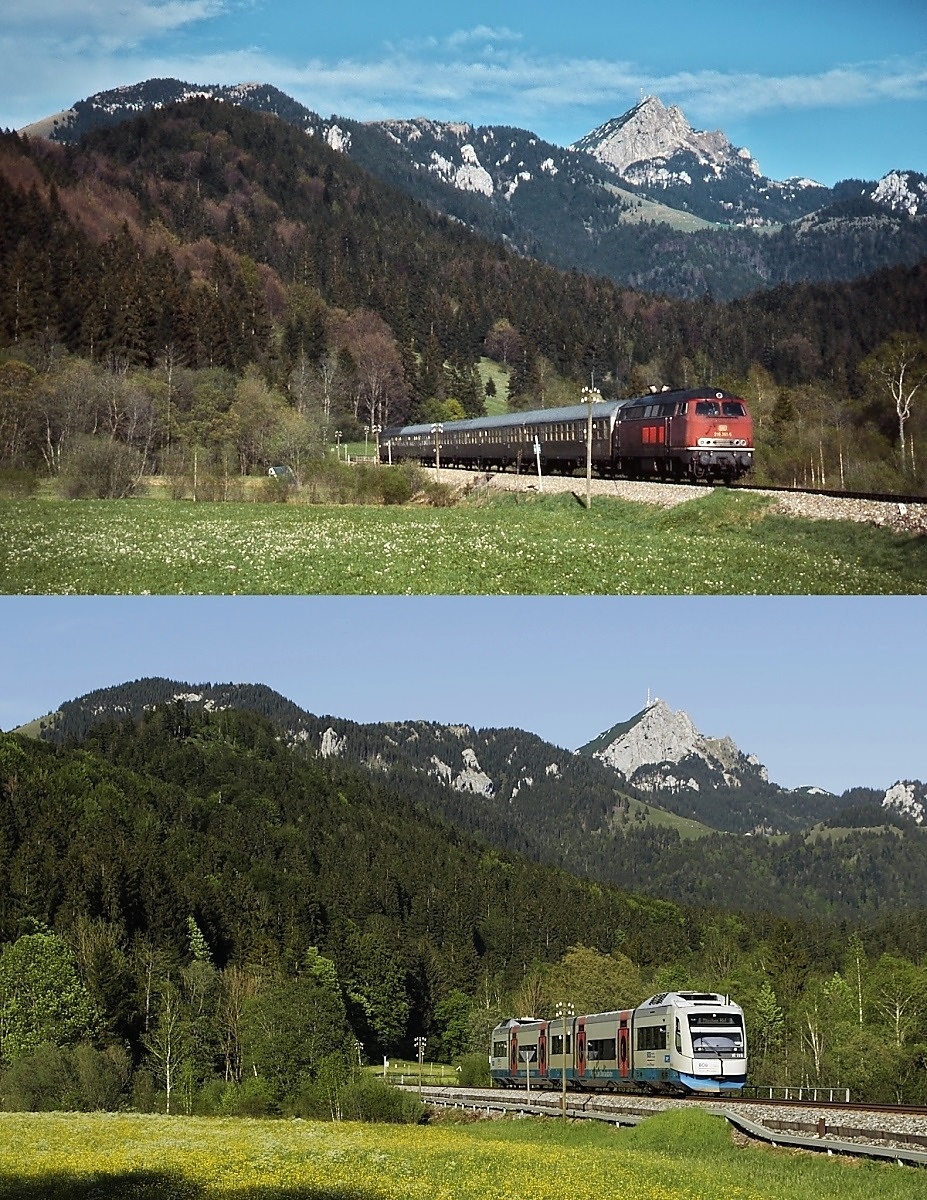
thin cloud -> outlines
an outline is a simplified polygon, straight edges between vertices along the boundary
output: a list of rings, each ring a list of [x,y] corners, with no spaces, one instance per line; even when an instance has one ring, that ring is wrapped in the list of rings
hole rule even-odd
[[[922,60],[891,60],[835,68],[813,75],[763,76],[753,73],[739,75],[714,72],[693,73],[651,78],[647,81],[649,90],[660,90],[679,98],[679,103],[696,105],[706,117],[725,118],[737,113],[754,114],[790,110],[852,107],[875,102],[918,100],[927,98],[927,67]]]
[[[600,59],[552,59],[532,55],[514,47],[485,58],[430,51],[420,43],[371,60],[310,61],[301,65],[278,63],[275,78],[279,86],[299,88],[302,93],[328,98],[330,110],[358,116],[381,115],[390,108],[396,116],[433,105],[455,106],[458,114],[477,118],[491,109],[496,122],[518,118],[538,122],[555,113],[561,120],[570,112],[623,111],[645,94],[658,94],[667,102],[678,103],[699,120],[723,122],[749,115],[804,109],[846,108],[869,103],[927,98],[927,67],[922,59],[867,63],[835,68],[817,74],[772,76],[712,71],[658,75],[641,71],[632,62]]]
[[[847,108],[869,103],[921,100],[927,97],[927,56],[921,54],[884,61],[840,65],[819,73],[772,76],[712,70],[655,74],[628,59],[553,57],[526,49],[520,34],[505,26],[478,25],[459,29],[441,38],[426,37],[386,46],[370,57],[316,58],[300,62],[255,48],[204,55],[193,50],[153,53],[159,37],[218,16],[243,0],[75,0],[7,0],[0,51],[7,66],[7,104],[21,109],[35,94],[56,95],[62,106],[99,90],[156,76],[181,77],[193,83],[234,82],[258,79],[275,85],[318,112],[367,119],[420,114],[483,123],[517,124],[546,136],[545,129],[574,127],[576,135],[631,106],[644,94],[658,94],[665,102],[680,104],[694,124],[723,127],[749,116],[800,110]],[[28,22],[30,37],[28,55],[10,30]],[[33,110],[21,123],[47,115]]]
[[[66,55],[75,38],[84,47],[95,44],[109,51],[122,47],[137,46],[145,41],[221,15],[229,8],[225,0],[91,0],[5,0],[3,22],[7,31],[20,29],[29,34],[33,48],[57,44]]]

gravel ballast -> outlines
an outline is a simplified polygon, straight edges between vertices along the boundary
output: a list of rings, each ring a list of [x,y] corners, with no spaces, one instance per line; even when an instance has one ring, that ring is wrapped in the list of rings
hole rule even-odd
[[[770,498],[777,510],[785,515],[812,520],[840,520],[867,523],[901,533],[927,535],[927,502],[920,504],[866,500],[801,492],[785,492],[751,489],[752,493]],[[556,476],[518,475],[512,472],[476,472],[441,467],[439,481],[475,491],[510,491],[538,494],[573,492],[581,501],[586,497],[586,478]],[[590,490],[591,497],[604,496],[669,508],[709,494],[713,488],[701,485],[592,478]]]

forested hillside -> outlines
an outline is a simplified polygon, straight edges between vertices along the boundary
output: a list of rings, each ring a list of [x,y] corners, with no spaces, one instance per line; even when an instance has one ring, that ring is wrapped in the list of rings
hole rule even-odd
[[[850,280],[890,266],[917,264],[927,254],[927,225],[915,202],[922,177],[913,172],[895,172],[890,188],[911,188],[910,204],[884,203],[883,186],[850,178],[830,188],[805,180],[773,181],[761,175],[758,163],[735,153],[729,142],[721,157],[686,120],[652,97],[565,150],[524,129],[430,120],[357,121],[341,115],[324,118],[271,85],[204,86],[173,79],[151,79],[80,100],[69,112],[25,131],[69,146],[89,134],[162,107],[202,96],[275,117],[330,145],[387,184],[493,240],[502,240],[519,253],[563,268],[609,278],[620,286],[689,299],[709,294],[726,301],[784,282]],[[630,121],[615,167],[613,145],[603,156],[601,139],[611,140]],[[644,161],[626,162],[629,138]],[[667,160],[668,146],[688,146]]]
[[[927,269],[897,268],[851,284],[786,286],[727,304],[664,299],[530,261],[413,202],[321,143],[272,117],[205,101],[195,101],[93,133],[77,147],[62,147],[6,135],[0,138],[0,380],[0,465],[60,477],[88,437],[129,449],[142,472],[168,472],[187,460],[261,473],[274,461],[300,465],[335,442],[405,418],[442,419],[482,410],[486,380],[476,370],[481,357],[495,358],[506,374],[510,404],[533,408],[572,399],[591,377],[606,395],[634,395],[653,383],[714,382],[746,395],[757,417],[760,473],[768,478],[914,489],[922,468],[915,452],[927,418],[915,403],[904,455],[890,387],[901,339],[917,360],[927,328]],[[673,259],[673,239],[655,242],[652,255]]]
[[[927,861],[927,832],[911,820],[880,808],[876,794],[855,789],[843,797],[787,791],[757,778],[739,787],[719,787],[706,771],[700,792],[639,792],[623,783],[613,770],[587,755],[577,755],[520,729],[476,729],[425,722],[359,724],[343,718],[311,714],[263,685],[193,685],[157,678],[116,685],[64,703],[36,732],[60,746],[84,742],[107,719],[141,720],[155,706],[182,702],[192,712],[231,708],[251,711],[270,721],[294,750],[317,764],[328,763],[367,773],[375,786],[386,786],[435,817],[505,853],[515,853],[593,880],[680,903],[861,921],[917,906]]]
[[[748,1007],[755,1080],[840,1082],[879,1096],[924,1094],[924,1017],[926,924],[913,906],[868,927],[762,913],[746,918],[629,895],[493,849],[427,815],[409,795],[337,760],[308,759],[286,745],[272,725],[253,713],[191,711],[181,702],[95,728],[80,747],[60,748],[10,735],[0,737],[0,1100],[7,1107],[162,1106],[204,1111],[307,1111],[309,1092],[353,1059],[411,1050],[412,1036],[428,1036],[430,1058],[485,1052],[487,1031],[501,1015],[549,1011],[566,996],[582,1010],[625,1005],[673,985],[730,990]],[[809,1020],[829,1032],[816,1051],[799,1032]]]

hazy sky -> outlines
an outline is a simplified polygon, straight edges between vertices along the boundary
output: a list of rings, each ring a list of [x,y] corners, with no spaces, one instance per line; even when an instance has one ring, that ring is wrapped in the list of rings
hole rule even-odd
[[[855,785],[887,787],[899,779],[927,779],[927,629],[923,598],[31,598],[0,598],[0,729],[9,730],[93,689],[157,674],[185,682],[248,682],[269,684],[308,711],[364,721],[418,718],[483,727],[517,726],[571,750],[642,709],[649,693],[687,711],[703,734],[732,737],[744,752],[757,754],[774,781],[788,787],[812,783],[838,792]]]
[[[570,4],[540,5],[533,0],[468,0],[467,4],[437,5],[430,0],[325,0],[3,0],[0,11],[0,128],[17,128],[68,107],[95,92],[153,77],[175,77],[193,83],[267,82],[325,116],[337,114],[360,119],[418,116],[520,126],[564,146],[651,94],[681,106],[696,128],[724,130],[736,145],[749,147],[765,174],[777,179],[806,174],[828,184],[846,176],[874,179],[897,167],[927,172],[927,25],[924,0],[757,0],[751,3],[665,1],[659,5],[611,0],[574,0]]]

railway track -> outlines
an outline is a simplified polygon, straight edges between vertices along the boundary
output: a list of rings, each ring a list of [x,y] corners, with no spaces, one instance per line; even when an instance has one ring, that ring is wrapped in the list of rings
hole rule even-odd
[[[566,1117],[571,1120],[595,1119],[619,1126],[632,1126],[672,1107],[699,1106],[724,1117],[742,1136],[778,1147],[895,1161],[902,1165],[927,1166],[927,1109],[907,1106],[857,1104],[838,1101],[780,1100],[739,1097],[690,1097],[668,1098],[650,1096],[567,1092]],[[422,1100],[432,1107],[485,1112],[489,1116],[563,1116],[561,1092],[548,1090],[500,1089],[422,1088]]]
[[[850,491],[839,489],[797,487],[735,483],[728,486],[728,490],[764,493],[780,493],[812,497],[816,496],[909,506],[927,506],[927,495],[903,495],[884,493]]]
[[[769,497],[782,514],[813,520],[842,520],[872,524],[906,534],[927,535],[927,496],[900,496],[871,492],[845,492],[833,489],[808,489],[737,484],[728,489]],[[581,499],[585,496],[585,479],[580,477],[504,472],[482,472],[441,466],[439,476],[441,481],[472,493],[506,491],[529,493],[535,495],[571,492]],[[706,495],[722,486],[716,485],[592,477],[591,495],[625,499],[669,508]]]

